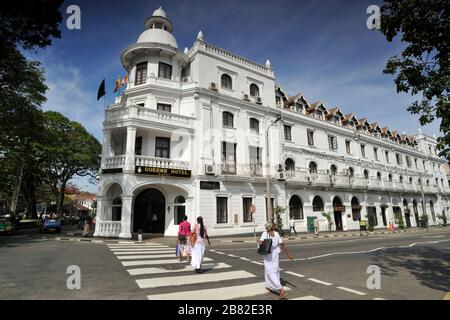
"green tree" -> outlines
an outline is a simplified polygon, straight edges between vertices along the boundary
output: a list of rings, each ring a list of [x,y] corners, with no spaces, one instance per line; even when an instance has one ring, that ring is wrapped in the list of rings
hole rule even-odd
[[[279,233],[281,237],[283,237],[285,233],[284,232],[282,217],[282,215],[285,211],[287,209],[278,206],[273,209],[275,220],[274,222]]]
[[[334,224],[332,216],[332,215],[333,214],[324,212],[323,211],[322,216],[326,218],[328,223],[327,222],[328,226],[328,232],[331,232],[333,224]]]
[[[440,130],[442,136],[438,138],[438,147],[440,154],[450,160],[450,108],[449,101],[450,79],[450,5],[448,0],[386,0],[381,9],[381,31],[390,43],[397,35],[401,35],[401,40],[408,44],[402,53],[389,59],[383,73],[397,76],[395,82],[398,92],[411,93],[419,98],[408,107],[409,112],[420,115],[421,126],[430,123],[436,119],[441,119]]]
[[[101,146],[97,139],[87,132],[83,126],[77,122],[71,121],[59,113],[50,111],[44,113],[45,139],[45,143],[41,146],[44,157],[44,179],[50,185],[57,200],[57,214],[61,214],[63,206],[66,187],[69,180],[76,176],[87,176],[94,177],[99,169],[100,163]]]

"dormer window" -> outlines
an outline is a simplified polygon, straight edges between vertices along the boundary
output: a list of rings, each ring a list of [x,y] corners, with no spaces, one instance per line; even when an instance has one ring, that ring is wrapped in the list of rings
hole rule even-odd
[[[221,87],[223,88],[230,89],[231,91],[232,87],[232,78],[227,74],[223,74],[221,77]]]
[[[258,97],[260,96],[259,93],[259,89],[257,85],[253,83],[250,86],[250,96],[254,97]]]
[[[282,103],[281,102],[282,100],[280,96],[276,96],[276,104],[277,106],[281,106]]]
[[[159,66],[158,77],[168,79],[172,79],[172,66],[169,64],[161,62],[159,62]]]
[[[340,117],[338,116],[334,116],[333,119],[333,123],[337,124],[338,126],[340,123]]]

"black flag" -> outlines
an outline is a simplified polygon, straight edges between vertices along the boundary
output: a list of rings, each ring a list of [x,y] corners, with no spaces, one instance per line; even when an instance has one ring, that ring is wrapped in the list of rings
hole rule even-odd
[[[105,79],[103,79],[103,80],[99,87],[97,96],[97,100],[98,100],[106,94],[105,87]]]

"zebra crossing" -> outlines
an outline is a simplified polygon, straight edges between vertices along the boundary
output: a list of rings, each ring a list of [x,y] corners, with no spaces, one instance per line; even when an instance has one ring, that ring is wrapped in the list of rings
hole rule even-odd
[[[264,279],[261,279],[262,275],[258,276],[245,270],[233,270],[233,266],[221,261],[216,262],[210,257],[204,257],[203,274],[194,274],[194,270],[187,261],[180,261],[175,255],[175,248],[159,243],[146,243],[121,242],[113,244],[107,244],[108,248],[116,257],[141,290],[144,290],[148,300],[183,300],[187,299],[192,300],[225,300],[259,298],[266,299],[271,297],[277,299],[274,295],[268,292],[265,287]],[[301,300],[321,300],[312,296],[294,298]],[[290,287],[285,287],[286,291],[291,291]]]

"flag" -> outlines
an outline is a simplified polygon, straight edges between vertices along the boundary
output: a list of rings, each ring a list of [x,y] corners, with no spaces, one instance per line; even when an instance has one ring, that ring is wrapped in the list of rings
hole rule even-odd
[[[104,78],[100,85],[98,89],[97,99],[98,101],[101,97],[105,96],[106,93],[105,88],[105,80]]]
[[[114,93],[118,91],[117,90],[121,87],[121,78],[119,77],[116,81],[114,90],[113,91]]]
[[[122,80],[122,86],[126,86],[128,82],[128,74],[126,75],[125,76]]]

